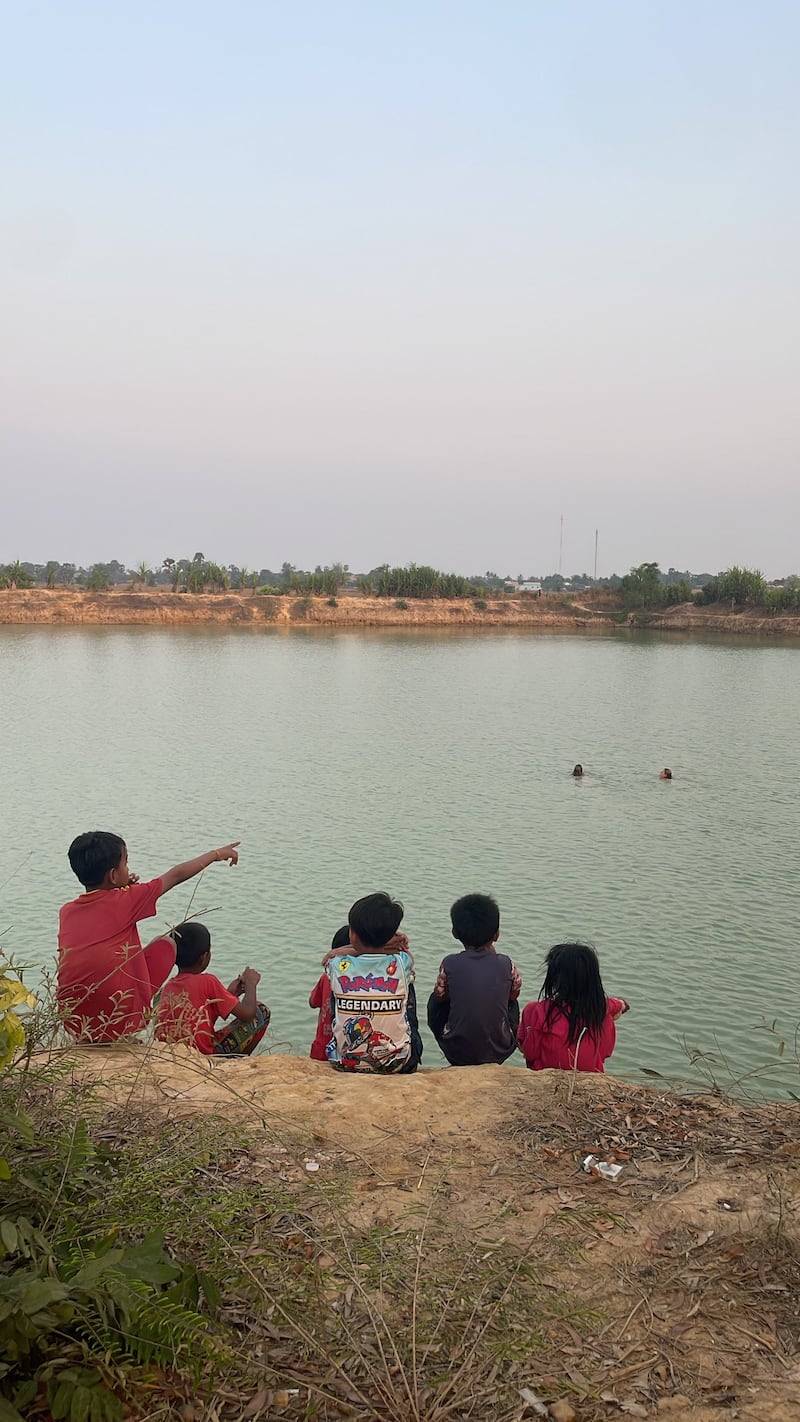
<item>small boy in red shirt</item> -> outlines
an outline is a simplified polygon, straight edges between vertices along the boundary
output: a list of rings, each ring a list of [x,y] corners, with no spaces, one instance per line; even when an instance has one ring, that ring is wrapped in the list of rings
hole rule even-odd
[[[176,947],[177,975],[166,983],[160,995],[156,1018],[156,1036],[160,1041],[192,1043],[203,1055],[249,1055],[261,1040],[269,1024],[270,1010],[256,999],[256,990],[261,974],[248,966],[226,989],[217,977],[207,971],[211,956],[211,936],[206,926],[197,922],[185,922],[173,930]],[[232,1016],[238,1020],[219,1031],[215,1031],[216,1020]]]
[[[333,1036],[332,1021],[332,997],[330,981],[327,973],[323,971],[309,997],[309,1006],[318,1009],[318,1019],[316,1033],[310,1051],[310,1058],[324,1062],[328,1060],[326,1048]],[[330,954],[326,954],[323,964],[327,962],[330,955],[348,947],[350,943],[350,927],[346,923],[332,938]]]
[[[145,884],[129,871],[127,846],[119,835],[97,831],[79,835],[69,847],[68,856],[72,869],[87,891],[59,911],[57,998],[67,1030],[81,1042],[108,1043],[141,1030],[146,1024],[154,995],[169,976],[175,962],[175,943],[171,937],[160,937],[142,948],[137,923],[155,915],[157,901],[163,893],[197,875],[214,862],[227,861],[233,866],[238,862],[237,841],[176,866]]]

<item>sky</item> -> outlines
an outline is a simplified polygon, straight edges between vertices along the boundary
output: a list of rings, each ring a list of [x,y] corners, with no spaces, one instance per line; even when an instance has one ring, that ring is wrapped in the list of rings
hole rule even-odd
[[[645,561],[703,572],[743,563],[773,577],[799,571],[800,91],[800,5],[788,0],[296,0],[0,0],[0,560],[158,562],[203,551],[207,557],[257,568],[346,562],[354,569],[413,561],[462,572],[585,572],[603,576]]]

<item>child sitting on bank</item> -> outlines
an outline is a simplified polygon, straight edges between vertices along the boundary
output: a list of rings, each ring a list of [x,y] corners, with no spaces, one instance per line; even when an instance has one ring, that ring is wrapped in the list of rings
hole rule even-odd
[[[318,1017],[316,1033],[310,1051],[310,1057],[315,1060],[328,1061],[327,1048],[332,1038],[331,991],[330,983],[327,973],[323,971],[309,997],[309,1006],[318,1009]],[[323,960],[323,964],[327,963],[332,955],[350,946],[350,934],[349,925],[345,924],[332,938],[330,951]]]
[[[122,838],[110,832],[94,831],[76,836],[68,850],[69,865],[87,892],[62,907],[59,914],[57,996],[67,1030],[81,1042],[108,1043],[144,1028],[155,995],[175,965],[175,943],[170,936],[159,937],[143,948],[138,931],[138,922],[154,917],[158,899],[169,890],[201,873],[213,862],[227,861],[232,865],[238,864],[237,841],[175,866],[148,883],[140,883],[137,875],[129,871],[127,846]]]
[[[613,1052],[616,1039],[615,1020],[630,1009],[626,1000],[606,996],[602,983],[597,955],[591,946],[579,943],[567,943],[553,946],[546,956],[546,976],[538,1001],[528,1003],[523,1011],[518,1034],[518,1040],[528,1067],[534,1070],[552,1068],[600,1073],[604,1072],[604,1062]]]
[[[463,951],[446,956],[441,965],[435,986],[428,1003],[428,1024],[448,1062],[455,1067],[503,1062],[515,1051],[519,1016],[518,999],[522,984],[519,972],[510,958],[496,952],[495,944],[499,936],[499,907],[492,897],[482,894],[469,894],[456,901],[451,908],[452,936],[463,944]]]
[[[206,926],[194,920],[178,925],[173,931],[176,948],[177,975],[166,983],[160,995],[156,1016],[156,1036],[160,1041],[192,1043],[203,1055],[249,1055],[262,1039],[270,1020],[270,1010],[256,999],[256,989],[261,977],[257,971],[248,966],[226,989],[217,977],[207,971],[211,956],[211,936]],[[217,1031],[215,1027],[216,1021],[232,1016],[237,1020]]]
[[[406,936],[398,933],[404,907],[382,891],[356,901],[348,916],[348,946],[333,948],[323,961],[330,994],[331,1033],[326,1050],[327,1060],[340,1070],[383,1073],[414,1073],[423,1054],[417,1019],[413,961]]]

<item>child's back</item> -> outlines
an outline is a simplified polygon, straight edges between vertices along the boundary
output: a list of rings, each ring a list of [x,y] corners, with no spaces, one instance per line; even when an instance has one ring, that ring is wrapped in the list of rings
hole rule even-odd
[[[516,1033],[510,1012],[514,987],[514,966],[509,956],[479,948],[466,948],[461,951],[445,956],[440,972],[446,979],[450,1008],[440,1044],[450,1064],[456,1066],[501,1063],[512,1054],[516,1046]]]
[[[557,944],[546,954],[547,973],[540,1000],[528,1003],[523,1011],[518,1037],[527,1065],[532,1070],[555,1069],[603,1073],[605,1060],[612,1054],[616,1040],[615,1020],[630,1008],[625,1000],[605,996],[596,953],[588,944]]]
[[[405,949],[391,945],[402,917],[402,906],[393,902],[386,894],[376,894],[357,901],[350,912],[351,945],[330,958],[325,967],[331,990],[332,1036],[327,1048],[328,1061],[342,1070],[387,1073],[414,1071],[423,1053],[417,1026],[413,960]]]
[[[507,955],[496,952],[494,945],[499,935],[499,911],[494,900],[485,895],[473,894],[458,900],[451,908],[453,935],[465,944],[463,950],[446,956],[441,965],[435,988],[428,1005],[428,1023],[450,1065],[461,1066],[502,1063],[515,1051],[519,1011],[517,1000],[522,982],[514,964]]]

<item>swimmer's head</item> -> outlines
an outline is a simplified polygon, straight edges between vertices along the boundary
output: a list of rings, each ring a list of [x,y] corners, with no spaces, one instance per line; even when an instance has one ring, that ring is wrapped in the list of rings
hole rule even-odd
[[[582,764],[576,763],[574,767],[572,773],[572,777],[579,778],[583,776],[583,769]]]
[[[660,778],[663,780],[670,780],[673,778],[671,769],[667,768],[663,768],[660,773]]]

